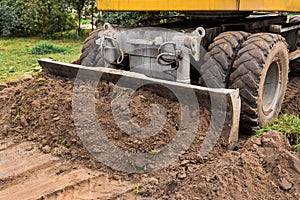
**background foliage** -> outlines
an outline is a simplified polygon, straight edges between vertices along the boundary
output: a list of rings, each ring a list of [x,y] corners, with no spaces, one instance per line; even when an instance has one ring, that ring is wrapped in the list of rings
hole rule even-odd
[[[141,26],[141,21],[145,22],[149,19],[156,19],[160,20],[160,17],[166,15],[175,15],[171,12],[100,12],[98,11],[94,0],[0,0],[0,36],[8,36],[12,35],[17,36],[33,36],[40,35],[44,38],[50,38],[54,39],[59,38],[63,38],[64,32],[77,29],[77,35],[81,36],[83,33],[81,29],[81,23],[87,24],[101,25],[107,22],[124,26]],[[175,13],[176,16],[179,13]]]
[[[45,38],[49,38],[58,32],[62,33],[62,32],[73,29],[78,26],[78,32],[80,35],[80,27],[83,10],[86,10],[86,14],[90,13],[91,8],[95,12],[95,5],[94,1],[90,0],[0,0],[0,36],[7,36],[11,35],[20,36],[30,36],[41,35],[45,37]]]

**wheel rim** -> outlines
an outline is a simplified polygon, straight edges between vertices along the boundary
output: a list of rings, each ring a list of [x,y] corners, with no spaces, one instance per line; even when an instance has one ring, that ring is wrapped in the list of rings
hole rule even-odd
[[[264,86],[262,98],[262,106],[263,112],[267,118],[272,118],[276,109],[278,102],[280,99],[281,84],[280,83],[280,63],[276,61],[273,61],[268,69],[264,83]]]

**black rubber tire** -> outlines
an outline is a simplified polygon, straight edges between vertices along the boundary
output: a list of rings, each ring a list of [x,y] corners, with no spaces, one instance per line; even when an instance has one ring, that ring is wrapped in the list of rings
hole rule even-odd
[[[296,76],[300,75],[300,60],[299,58],[295,60],[293,60],[290,64],[290,68],[293,75],[298,75]],[[294,15],[296,16],[291,16],[290,21],[289,19],[289,23],[300,23],[300,15]],[[300,45],[300,30],[298,30],[297,35],[296,45],[299,49]]]
[[[100,32],[104,30],[104,29],[102,26],[97,28],[97,29],[90,33],[89,37],[85,40],[84,44],[81,51],[81,55],[79,59],[73,62],[73,64],[77,64],[87,66],[96,66],[96,58],[98,51],[98,46],[96,43],[96,39],[97,39]]]
[[[230,32],[224,32],[217,36],[211,44],[209,45],[208,50],[204,57],[204,62],[200,69],[200,74],[201,76],[199,80],[199,85],[200,85],[212,88],[224,88],[228,86],[228,84],[231,68],[233,64],[236,57],[237,53],[240,48],[242,44],[247,38],[250,34],[245,32],[239,31],[234,31]]]
[[[258,33],[250,36],[244,43],[238,54],[233,66],[233,72],[230,77],[230,88],[234,89],[239,88],[242,103],[241,114],[241,127],[248,129],[256,129],[264,125],[279,114],[287,86],[288,80],[289,62],[287,45],[284,38],[280,35],[268,33]]]

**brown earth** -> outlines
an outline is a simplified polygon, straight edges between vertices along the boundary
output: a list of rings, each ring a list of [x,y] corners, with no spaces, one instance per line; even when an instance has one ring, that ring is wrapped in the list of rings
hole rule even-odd
[[[197,134],[189,148],[170,165],[161,169],[148,173],[128,173],[115,170],[96,160],[85,147],[75,126],[72,104],[74,81],[58,77],[46,76],[42,74],[34,78],[28,77],[23,81],[5,86],[0,90],[0,183],[0,199],[175,199],[299,199],[300,193],[300,153],[296,154],[290,151],[291,147],[283,135],[276,132],[271,132],[259,137],[249,137],[244,135],[240,139],[238,147],[233,152],[218,144],[207,157],[201,157],[198,153],[208,127],[210,116],[210,111],[200,106],[200,123],[197,130]],[[135,93],[130,102],[130,117],[134,123],[144,127],[154,119],[158,122],[164,120],[159,117],[160,107],[154,109],[152,118],[148,111],[155,104],[163,105],[167,118],[162,128],[155,134],[148,139],[130,136],[115,123],[113,113],[111,109],[111,101],[116,99],[113,92],[114,85],[102,81],[98,86],[98,91],[95,96],[96,114],[99,123],[104,133],[113,144],[130,152],[136,152],[145,153],[155,157],[160,149],[174,138],[177,132],[181,128],[179,123],[181,116],[180,108],[177,102],[170,101],[153,93],[141,90]],[[299,114],[300,110],[300,77],[291,78],[282,112]],[[119,111],[117,115],[123,116],[122,112],[127,107],[120,101],[115,103]],[[79,119],[89,124],[89,118],[83,116]],[[133,168],[140,167],[138,162],[132,164]],[[190,114],[194,116],[194,111],[189,108]],[[111,149],[104,149],[108,152],[108,157]],[[155,166],[160,163],[150,163]]]

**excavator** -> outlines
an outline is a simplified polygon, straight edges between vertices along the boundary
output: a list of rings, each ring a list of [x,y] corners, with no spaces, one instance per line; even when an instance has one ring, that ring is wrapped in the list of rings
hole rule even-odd
[[[295,14],[300,11],[300,0],[294,0],[192,0],[96,0],[97,6],[100,11],[132,11],[159,12],[175,11],[180,13],[179,19],[164,23],[155,23],[151,26],[135,28],[118,27],[107,23],[92,32],[85,42],[79,59],[72,64],[64,63],[50,59],[40,59],[39,62],[46,73],[75,78],[79,73],[90,79],[96,73],[100,73],[102,80],[109,81],[117,84],[122,78],[123,86],[135,88],[145,85],[155,91],[169,97],[175,97],[167,93],[174,90],[184,93],[184,91],[193,91],[200,103],[214,107],[216,115],[210,120],[214,127],[219,125],[221,111],[225,113],[224,119],[225,127],[222,134],[228,147],[235,147],[240,129],[252,130],[264,126],[280,113],[281,108],[288,82],[290,72],[299,73],[300,69],[300,17]],[[226,108],[221,108],[223,103],[226,102]],[[189,98],[189,95],[180,95],[184,98]]]

